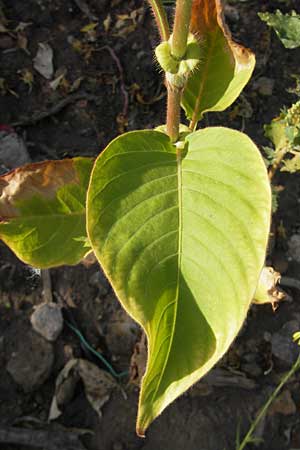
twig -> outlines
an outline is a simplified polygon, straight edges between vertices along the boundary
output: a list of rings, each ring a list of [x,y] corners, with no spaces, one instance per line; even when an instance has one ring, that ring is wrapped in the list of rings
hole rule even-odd
[[[280,278],[280,285],[284,286],[285,287],[294,288],[300,290],[300,280],[299,280],[292,278],[284,276]]]
[[[110,46],[106,45],[99,49],[99,51],[103,50],[107,50],[109,52],[117,67],[119,72],[121,88],[121,93],[122,91],[124,101],[122,114],[124,118],[126,117],[128,112],[129,98],[128,93],[125,86],[124,77],[124,73],[120,60],[114,51]]]
[[[33,125],[40,121],[45,119],[58,113],[70,104],[82,99],[85,99],[89,101],[94,101],[98,99],[98,97],[94,95],[83,92],[78,92],[68,96],[54,105],[53,107],[46,111],[38,112],[35,113],[30,117],[25,118],[12,123],[11,125],[15,127],[18,126],[26,126]]]
[[[42,269],[41,272],[42,281],[43,285],[43,296],[45,303],[53,303],[52,286],[50,271],[50,269]]]
[[[25,445],[34,448],[42,448],[46,450],[86,450],[76,433],[74,433],[63,431],[53,431],[41,430],[25,429],[14,427],[10,427],[6,428],[0,428],[0,444],[8,444]]]
[[[92,14],[89,8],[89,7],[85,1],[81,0],[74,0],[74,2],[83,14],[85,14],[89,20],[93,21],[97,21],[99,19],[93,14]]]
[[[203,379],[203,383],[213,386],[219,387],[228,386],[237,387],[242,389],[251,390],[256,388],[256,382],[242,375],[234,375],[230,372],[226,370],[217,368],[211,370],[209,374]]]

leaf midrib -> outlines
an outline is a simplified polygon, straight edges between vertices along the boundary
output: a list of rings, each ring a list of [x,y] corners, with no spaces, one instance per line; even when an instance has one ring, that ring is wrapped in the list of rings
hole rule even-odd
[[[182,157],[181,152],[178,148],[177,153],[177,168],[178,190],[178,253],[177,276],[177,284],[176,293],[174,301],[174,314],[172,328],[170,335],[170,339],[168,351],[161,372],[158,382],[152,397],[152,401],[154,400],[157,393],[166,369],[169,359],[174,337],[176,325],[178,308],[178,304],[180,288],[181,261],[182,257]]]

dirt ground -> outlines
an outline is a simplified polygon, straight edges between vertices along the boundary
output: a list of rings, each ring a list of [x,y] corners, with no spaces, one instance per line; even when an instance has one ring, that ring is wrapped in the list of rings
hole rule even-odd
[[[103,365],[90,349],[101,352],[118,372],[128,370],[134,347],[142,333],[120,308],[111,288],[96,265],[58,268],[51,270],[53,298],[64,307],[65,326],[53,345],[33,332],[30,320],[34,307],[42,302],[42,282],[38,272],[21,262],[1,243],[0,278],[0,450],[44,448],[48,449],[139,450],[235,450],[236,433],[244,434],[262,404],[297,357],[297,347],[290,342],[293,332],[300,329],[300,289],[286,286],[287,298],[274,313],[270,305],[252,307],[244,326],[229,352],[208,377],[196,385],[166,410],[149,429],[146,439],[138,439],[135,434],[135,419],[139,389],[124,376],[108,393],[100,418],[86,398],[83,383],[79,381],[66,400],[60,417],[48,423],[48,417],[58,374],[72,357],[85,359],[104,369]],[[164,122],[166,98],[162,78],[153,61],[153,49],[159,40],[145,1],[99,0],[0,0],[0,23],[14,32],[0,33],[0,125],[12,125],[26,145],[29,159],[35,161],[83,155],[96,156],[110,140],[126,130],[151,128]],[[300,75],[300,50],[286,50],[275,35],[258,19],[257,12],[281,9],[284,13],[293,9],[300,13],[299,0],[238,0],[230,2],[226,11],[228,22],[235,38],[256,52],[257,64],[254,76],[238,101],[224,113],[210,114],[205,118],[206,124],[219,124],[246,131],[259,146],[267,145],[263,128],[283,107],[291,105],[298,97],[286,90],[295,86],[294,74]],[[289,278],[300,281],[300,259],[294,257],[291,237],[300,234],[300,175],[281,175],[274,181],[284,187],[279,199],[279,208],[273,219],[272,237],[268,262]],[[247,448],[261,450],[300,450],[300,372],[290,380],[257,431],[258,443]],[[33,62],[40,43],[47,43],[53,50],[54,72],[50,82],[34,69]],[[25,431],[27,437],[13,445],[1,443],[4,435],[12,428]],[[60,434],[81,436],[76,443],[54,443]],[[70,321],[85,338],[90,347],[67,325]]]

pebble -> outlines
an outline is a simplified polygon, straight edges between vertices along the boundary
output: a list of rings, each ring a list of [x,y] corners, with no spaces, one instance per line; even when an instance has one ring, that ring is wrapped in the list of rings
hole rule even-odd
[[[293,235],[292,235],[288,242],[288,253],[291,259],[295,261],[296,262],[300,263],[300,234],[295,234]]]
[[[52,342],[56,340],[60,334],[63,328],[63,318],[60,306],[54,303],[43,303],[37,306],[31,317],[31,323],[34,330],[48,341]]]
[[[271,338],[272,350],[273,355],[280,361],[285,368],[290,368],[297,358],[299,352],[299,348],[293,341],[293,335],[295,332],[300,330],[299,322],[296,320],[292,320],[285,323],[281,329],[273,334]]]
[[[31,330],[21,337],[23,338],[18,342],[16,351],[12,353],[6,367],[7,370],[15,382],[24,389],[25,392],[31,392],[35,390],[45,382],[49,377],[51,373],[54,361],[54,354],[52,344],[48,342]]]
[[[30,157],[27,150],[24,140],[14,131],[14,129],[7,125],[0,125],[0,165],[6,169],[6,170],[10,170],[23,165],[30,162]]]

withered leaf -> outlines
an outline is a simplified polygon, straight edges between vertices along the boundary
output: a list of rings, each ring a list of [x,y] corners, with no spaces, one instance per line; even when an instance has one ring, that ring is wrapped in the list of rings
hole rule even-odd
[[[233,103],[249,80],[253,71],[255,64],[255,56],[251,51],[233,41],[229,30],[225,23],[224,14],[224,9],[222,0],[194,0],[192,8],[191,28],[191,32],[197,37],[201,47],[201,52],[202,56],[199,65],[188,81],[187,85],[183,94],[182,103],[188,117],[192,122],[192,129],[196,126],[197,122],[202,118],[203,113],[210,111],[222,111],[228,107]]]

